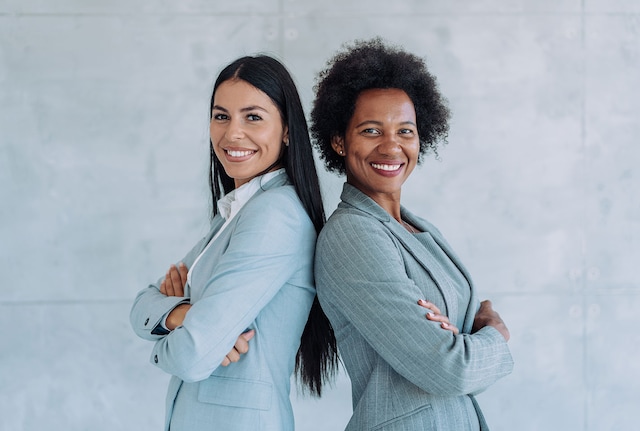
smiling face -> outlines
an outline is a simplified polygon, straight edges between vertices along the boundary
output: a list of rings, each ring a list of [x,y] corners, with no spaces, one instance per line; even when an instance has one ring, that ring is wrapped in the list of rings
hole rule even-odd
[[[333,149],[345,157],[347,182],[356,187],[390,212],[388,202],[396,202],[399,206],[401,187],[417,164],[420,146],[416,123],[416,116],[413,103],[406,93],[399,89],[371,89],[361,92],[356,101],[354,113],[347,126],[344,137],[335,137],[332,142]]]
[[[219,85],[215,93],[210,126],[210,136],[213,149],[228,176],[234,179],[236,188],[249,181],[269,168],[277,169],[280,164],[273,166],[280,158],[283,142],[288,142],[288,133],[277,107],[265,93],[245,81],[236,79],[226,81]]]

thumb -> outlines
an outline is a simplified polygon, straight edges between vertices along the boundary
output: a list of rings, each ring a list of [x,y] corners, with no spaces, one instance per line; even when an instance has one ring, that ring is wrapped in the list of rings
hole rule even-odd
[[[247,341],[251,340],[254,336],[255,334],[255,330],[252,329],[240,335]]]

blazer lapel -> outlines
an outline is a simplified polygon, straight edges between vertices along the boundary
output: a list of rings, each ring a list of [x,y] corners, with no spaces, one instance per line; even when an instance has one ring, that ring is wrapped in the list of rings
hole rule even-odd
[[[477,310],[477,302],[475,288],[471,277],[468,271],[451,247],[435,226],[425,220],[415,216],[403,207],[402,210],[402,217],[409,221],[421,230],[429,232],[434,240],[446,254],[452,262],[462,274],[467,281],[470,289],[470,299],[469,304],[465,312],[465,316],[462,332],[470,333]]]
[[[200,254],[204,250],[224,224],[226,220],[219,213],[213,218],[210,230],[201,241],[201,247],[196,256]],[[269,189],[290,184],[290,182],[285,172],[271,179],[261,186],[249,200],[254,198]],[[233,228],[237,220],[236,216],[216,240],[220,240],[229,241],[225,235],[230,236],[233,231]],[[188,283],[185,287],[185,296],[191,296],[191,287]]]
[[[249,198],[249,201],[253,199],[268,190],[277,187],[291,184],[286,173],[283,173],[271,179],[265,183]],[[207,235],[207,239],[203,243],[202,250],[206,247],[213,237],[223,225],[227,221],[218,214],[213,220],[211,229]],[[233,227],[237,219],[235,216],[226,230],[220,235],[223,235],[227,232],[233,232]]]
[[[381,221],[431,277],[445,300],[446,309],[442,310],[445,315],[453,315],[457,314],[457,303],[456,294],[448,280],[431,254],[429,254],[423,244],[394,219],[381,207],[374,201],[356,188],[346,182],[343,187],[343,192],[341,196],[342,201],[367,213],[373,217]],[[408,219],[422,230],[427,230],[431,233],[426,227],[424,223],[420,223],[417,218],[412,216]],[[410,213],[403,209],[403,216]]]

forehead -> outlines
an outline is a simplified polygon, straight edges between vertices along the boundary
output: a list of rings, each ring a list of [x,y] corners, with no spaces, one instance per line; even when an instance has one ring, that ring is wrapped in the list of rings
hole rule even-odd
[[[254,105],[262,107],[266,109],[271,108],[276,109],[275,105],[268,95],[256,87],[245,81],[240,79],[230,79],[220,84],[216,90],[214,97],[214,103],[217,105],[232,106],[237,105],[239,106]]]
[[[361,92],[356,100],[354,112],[352,120],[363,120],[382,121],[386,120],[401,121],[410,121],[415,122],[416,115],[414,105],[410,98],[403,90],[394,88],[388,89],[368,89]]]

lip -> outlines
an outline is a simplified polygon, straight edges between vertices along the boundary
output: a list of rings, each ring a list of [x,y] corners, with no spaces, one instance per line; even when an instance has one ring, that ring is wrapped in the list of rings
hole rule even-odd
[[[247,160],[251,158],[256,154],[257,150],[255,150],[244,148],[222,148],[226,159],[231,162],[242,162]]]
[[[399,175],[403,170],[405,163],[397,161],[386,161],[384,162],[370,162],[369,164],[376,173],[383,176],[388,177],[393,177]],[[397,167],[394,170],[393,167]]]

